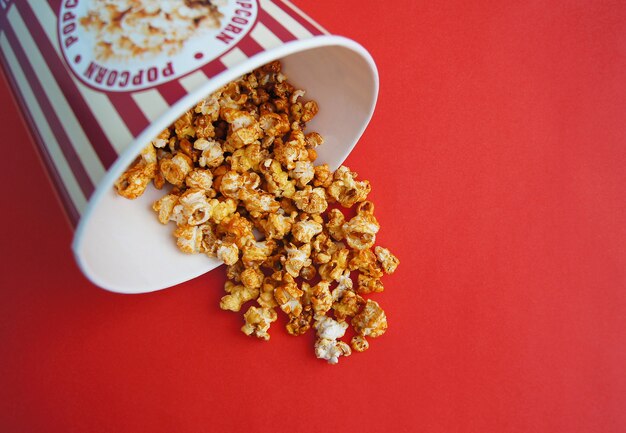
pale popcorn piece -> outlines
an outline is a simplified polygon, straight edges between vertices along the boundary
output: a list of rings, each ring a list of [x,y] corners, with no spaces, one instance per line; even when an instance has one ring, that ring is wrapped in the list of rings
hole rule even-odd
[[[259,295],[259,289],[236,284],[231,281],[227,280],[225,284],[225,290],[228,294],[222,297],[220,303],[220,308],[223,310],[229,310],[235,312],[239,311],[245,302],[256,299]]]
[[[220,111],[219,98],[221,92],[216,92],[207,98],[200,101],[197,104],[194,108],[195,113],[210,116],[211,120],[214,122],[218,120]]]
[[[345,342],[334,340],[318,338],[315,344],[315,353],[317,358],[326,360],[330,364],[337,364],[340,356],[349,356],[351,353],[351,349]]]
[[[161,224],[166,224],[170,221],[175,221],[178,225],[183,222],[182,213],[175,214],[174,211],[175,206],[178,204],[179,196],[175,194],[167,194],[158,200],[154,202],[152,207],[154,211],[156,211],[158,215],[158,219]]]
[[[218,141],[198,138],[194,143],[194,148],[202,152],[198,162],[201,167],[207,167],[212,168],[220,166],[224,160],[224,150]]]
[[[294,193],[293,198],[294,203],[298,209],[311,214],[316,213],[322,213],[327,209],[328,205],[326,198],[325,190],[319,187],[313,188],[308,184],[305,188]]]
[[[264,277],[265,277],[262,271],[259,268],[251,267],[246,269],[240,274],[241,282],[246,288],[253,289],[258,289],[261,287]]]
[[[187,176],[191,171],[193,167],[193,161],[186,155],[182,153],[178,153],[170,159],[161,159],[159,168],[165,179],[170,183],[176,186],[181,186]]]
[[[245,325],[240,329],[247,335],[254,335],[259,338],[266,340],[270,339],[268,332],[271,323],[277,320],[277,315],[273,308],[260,307],[260,308],[252,306],[244,314]]]
[[[284,249],[287,255],[283,263],[285,270],[294,278],[298,277],[300,272],[303,267],[308,267],[311,263],[310,255],[311,253],[311,244],[303,244],[302,246],[298,247],[291,243]]]
[[[303,220],[293,224],[292,231],[293,238],[297,241],[303,243],[310,243],[313,237],[317,235],[322,232],[323,228],[321,224],[313,220]]]
[[[293,169],[289,171],[289,176],[296,181],[298,187],[302,188],[312,181],[315,175],[314,166],[311,161],[296,161]]]
[[[387,328],[387,319],[385,313],[377,302],[368,299],[363,310],[352,319],[351,323],[355,331],[360,335],[364,337],[370,336],[370,337],[374,338],[384,334]]]
[[[327,316],[316,316],[315,319],[314,326],[317,332],[317,337],[324,339],[335,340],[343,337],[348,327],[348,323],[344,322],[339,322]]]
[[[186,186],[190,188],[198,188],[208,192],[211,188],[213,181],[213,175],[211,171],[207,169],[198,168],[194,168],[187,176],[185,180]]]
[[[254,241],[249,243],[243,248],[242,261],[246,267],[253,267],[262,265],[272,254],[276,246],[276,241],[269,239],[262,241]]]
[[[384,271],[388,274],[392,274],[396,269],[399,264],[399,259],[391,253],[388,249],[378,246],[376,246],[374,250],[376,255],[378,259],[382,265]]]
[[[187,254],[195,254],[200,252],[201,245],[203,234],[199,226],[190,226],[184,225],[176,228],[173,235],[176,237],[178,249]]]
[[[275,288],[274,297],[279,306],[285,313],[297,316],[301,314],[303,307],[300,300],[303,294],[303,291],[299,289],[296,283],[289,274],[285,274],[280,285]]]
[[[207,199],[205,191],[199,188],[190,188],[180,195],[177,206],[182,206],[182,213],[185,219],[186,224],[191,225],[199,225],[205,223],[211,217],[212,211],[211,205]]]
[[[355,335],[351,340],[350,344],[353,350],[357,351],[358,352],[362,352],[366,351],[369,347],[369,343],[366,339],[366,338],[361,335]]]
[[[150,181],[155,177],[157,170],[157,163],[156,150],[151,143],[143,149],[136,162],[121,175],[114,184],[115,188],[119,195],[129,199],[134,199],[142,195]]]
[[[374,245],[376,237],[376,234],[379,230],[380,226],[373,214],[373,205],[369,206],[370,202],[364,202],[359,205],[368,204],[367,206],[363,206],[357,210],[357,214],[342,226],[346,239],[346,241],[351,248],[359,250],[368,249]]]
[[[345,166],[341,166],[334,172],[333,181],[326,189],[328,195],[345,207],[351,207],[358,202],[364,201],[371,190],[371,187],[368,181],[356,181],[357,174],[355,172],[351,172],[349,168]]]
[[[227,265],[231,265],[235,263],[239,260],[239,249],[235,243],[229,243],[218,240],[216,243],[216,255],[218,259],[222,261]]]

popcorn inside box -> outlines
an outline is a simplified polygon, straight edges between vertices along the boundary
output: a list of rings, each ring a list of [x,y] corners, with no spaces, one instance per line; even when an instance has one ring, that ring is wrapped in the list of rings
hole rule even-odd
[[[226,280],[220,304],[221,309],[237,313],[244,311],[242,333],[269,341],[269,329],[280,313],[287,316],[286,333],[296,336],[315,331],[317,337],[314,349],[315,356],[335,365],[340,357],[367,350],[371,339],[383,335],[388,327],[385,312],[372,296],[384,291],[383,276],[394,272],[400,261],[387,249],[375,243],[379,227],[373,202],[367,200],[371,187],[367,180],[359,180],[356,173],[343,165],[333,172],[327,164],[316,164],[318,146],[325,142],[318,132],[307,130],[307,124],[320,110],[316,101],[291,84],[283,72],[279,60],[261,67],[226,85],[198,103],[152,140],[115,184],[116,193],[131,200],[141,196],[150,184],[164,193],[151,207],[164,230],[172,230],[172,240],[183,254],[201,254],[221,260],[226,266]],[[351,324],[355,335],[348,342],[342,340]]]

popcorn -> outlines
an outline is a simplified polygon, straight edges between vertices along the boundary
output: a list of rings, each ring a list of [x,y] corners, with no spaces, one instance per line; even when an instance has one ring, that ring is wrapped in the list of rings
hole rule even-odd
[[[298,209],[307,213],[320,213],[325,211],[328,205],[326,199],[326,194],[324,189],[319,187],[313,188],[308,184],[306,187],[294,193],[293,196],[294,203]]]
[[[182,153],[178,153],[171,158],[161,160],[159,168],[166,181],[176,186],[181,186],[192,169],[193,163],[190,157]]]
[[[292,230],[292,234],[295,240],[299,242],[307,244],[311,242],[312,238],[316,235],[322,232],[323,229],[322,224],[313,220],[305,220],[297,222],[293,225]]]
[[[374,338],[384,334],[387,328],[387,322],[386,315],[377,302],[368,299],[363,310],[352,319],[351,323],[357,333],[362,336],[365,337],[369,336]]]
[[[376,246],[374,251],[378,259],[382,265],[384,271],[388,274],[392,274],[396,269],[400,261],[387,249],[379,246]]]
[[[270,336],[267,332],[272,322],[277,321],[277,315],[274,309],[262,307],[260,308],[251,306],[244,315],[245,325],[240,329],[247,335],[254,335],[259,338],[266,340],[270,340]]]
[[[329,364],[337,364],[340,356],[349,356],[351,353],[351,349],[345,342],[321,338],[316,340],[315,347],[315,354],[317,358],[327,360]]]
[[[229,310],[235,312],[239,311],[244,303],[257,298],[259,294],[259,289],[247,287],[243,285],[238,285],[230,281],[226,281],[225,286],[225,290],[228,294],[221,298],[220,308],[224,310]]]
[[[274,292],[274,297],[279,306],[285,313],[297,316],[301,314],[303,308],[300,299],[304,292],[297,287],[298,286],[288,273],[283,278],[282,284],[277,287]]]
[[[139,160],[124,173],[115,183],[115,187],[118,193],[128,199],[134,199],[142,195],[150,181],[155,177],[157,169],[156,156],[155,148],[150,144],[142,150]]]
[[[184,253],[214,257],[225,263],[227,279],[219,307],[239,313],[247,302],[255,302],[245,311],[242,332],[268,341],[270,324],[277,320],[278,307],[286,316],[285,331],[294,336],[303,335],[313,326],[316,333],[314,350],[316,357],[337,364],[339,357],[367,350],[370,344],[366,338],[382,335],[387,327],[386,315],[376,302],[364,297],[384,290],[382,276],[396,271],[399,261],[388,249],[374,245],[380,226],[374,215],[374,204],[366,199],[371,189],[368,181],[356,181],[357,175],[344,166],[333,173],[327,164],[315,165],[316,149],[324,140],[320,134],[306,131],[307,124],[320,110],[316,102],[304,100],[305,92],[291,85],[281,71],[281,65],[276,60],[226,85],[186,112],[172,125],[160,133],[116,182],[116,189],[120,195],[131,199],[141,195],[152,180],[156,188],[168,188],[152,207],[160,224],[172,224],[177,247]],[[355,215],[347,219],[340,208],[328,209],[329,203],[343,207],[357,206]],[[350,325],[356,333],[348,343],[340,340]]]
[[[217,167],[221,165],[224,160],[224,152],[221,146],[217,141],[204,139],[199,139],[194,142],[193,148],[199,150],[202,152],[200,157],[198,161],[201,167]]]
[[[368,181],[356,181],[357,174],[350,171],[348,167],[340,166],[334,174],[333,181],[327,189],[329,195],[343,206],[346,207],[352,207],[355,203],[364,201],[371,190],[371,187]]]
[[[303,267],[307,267],[311,264],[311,260],[309,257],[311,253],[311,245],[307,244],[297,247],[293,244],[289,244],[286,248],[287,258],[283,261],[285,270],[294,278],[298,277],[300,272]]]
[[[380,226],[373,214],[373,205],[364,207],[362,202],[357,211],[357,215],[345,223],[342,227],[345,234],[346,240],[349,246],[354,249],[361,250],[371,248],[374,244],[376,238],[376,234],[379,230]],[[363,203],[372,204],[369,202],[365,202]]]

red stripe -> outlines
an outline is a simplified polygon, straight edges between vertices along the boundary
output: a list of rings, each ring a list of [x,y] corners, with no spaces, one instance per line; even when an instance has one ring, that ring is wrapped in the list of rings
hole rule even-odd
[[[115,108],[133,136],[136,137],[148,126],[150,122],[146,117],[130,94],[125,92],[107,92],[106,95]]]
[[[298,38],[289,31],[289,30],[280,23],[273,17],[263,9],[259,7],[259,20],[274,34],[283,42],[287,42]]]
[[[31,88],[39,103],[41,109],[59,145],[64,156],[78,183],[85,198],[89,198],[93,191],[94,187],[73,146],[56,113],[52,104],[47,98],[43,88],[29,62],[27,56],[19,42],[11,27],[5,29],[5,34],[9,43],[13,49],[17,59],[23,70],[25,77],[29,83]]]
[[[324,33],[317,27],[313,24],[311,19],[307,16],[302,15],[300,12],[294,9],[288,4],[281,0],[274,0],[274,2],[277,6],[300,24],[306,29],[314,35],[323,35]]]
[[[43,28],[27,2],[21,2],[18,9],[23,17],[24,21],[28,23],[30,33],[39,47],[42,54],[56,81],[63,91],[74,114],[87,134],[91,142],[84,144],[92,147],[105,168],[110,167],[117,158],[117,153],[105,134],[100,124],[93,114],[91,109],[82,97],[76,85],[69,75],[68,71],[62,59],[58,57]]]
[[[55,13],[56,16],[60,10],[62,0],[48,0],[48,2],[50,6]]]
[[[221,62],[219,58],[217,58],[206,64],[200,68],[207,76],[209,78],[213,78],[218,74],[226,70],[226,66]]]
[[[246,56],[250,57],[263,51],[264,51],[263,47],[251,37],[250,33],[244,37],[237,46]]]
[[[10,72],[10,70],[3,57],[0,57],[4,71],[4,75],[11,84],[9,87],[14,99],[20,107],[20,112],[27,125],[27,129],[31,135],[41,161],[46,168],[46,172],[54,187],[56,195],[65,211],[65,213],[69,220],[71,226],[75,227],[80,217],[76,207],[70,196],[64,183],[57,170],[51,157],[37,128],[37,124],[31,116],[27,105],[21,97],[17,83]]]
[[[188,93],[181,84],[176,80],[171,81],[160,85],[157,89],[168,104],[170,106],[174,105],[180,99]]]

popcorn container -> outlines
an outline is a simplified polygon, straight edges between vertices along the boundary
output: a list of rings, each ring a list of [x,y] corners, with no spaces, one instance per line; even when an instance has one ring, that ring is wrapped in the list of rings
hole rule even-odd
[[[200,275],[222,264],[217,259],[180,253],[169,230],[159,223],[151,207],[154,201],[165,193],[150,186],[140,198],[131,201],[117,195],[112,185],[145,146],[194,104],[229,82],[266,63],[280,58],[287,79],[319,103],[320,111],[308,126],[326,139],[318,149],[318,163],[327,163],[335,170],[349,154],[371,118],[378,93],[378,76],[372,57],[356,41],[329,34],[288,0],[140,0],[0,0],[0,59],[51,180],[75,232],[72,247],[79,267],[95,285],[120,293],[142,293],[169,287]]]

